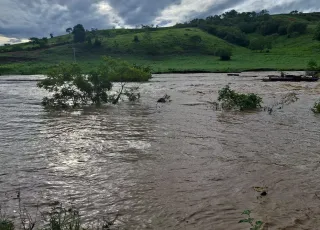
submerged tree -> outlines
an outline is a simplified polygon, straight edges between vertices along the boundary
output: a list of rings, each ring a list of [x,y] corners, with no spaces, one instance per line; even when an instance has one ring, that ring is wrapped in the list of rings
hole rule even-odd
[[[254,109],[261,108],[262,98],[252,93],[248,94],[244,94],[238,93],[231,89],[229,85],[228,85],[219,91],[219,95],[218,100],[221,104],[222,108],[228,110],[233,109],[237,109],[241,111]]]
[[[320,114],[320,100],[318,100],[311,109],[315,114]]]
[[[38,87],[45,89],[51,93],[51,97],[44,97],[42,102],[43,106],[63,109],[79,107],[85,105],[100,105],[106,103],[111,103],[116,104],[123,95],[128,97],[130,101],[138,99],[141,95],[130,89],[125,89],[124,84],[122,84],[121,89],[117,94],[111,94],[112,86],[113,86],[112,81],[143,81],[147,80],[151,77],[151,73],[130,65],[126,62],[104,57],[100,66],[95,70],[86,75],[82,71],[78,64],[60,64],[51,69],[48,73],[47,78],[38,83]]]

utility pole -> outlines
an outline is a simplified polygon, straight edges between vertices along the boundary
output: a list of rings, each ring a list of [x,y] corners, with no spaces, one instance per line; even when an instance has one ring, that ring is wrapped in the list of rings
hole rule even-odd
[[[72,50],[73,48],[74,59],[75,64],[76,62],[76,48],[73,47]]]

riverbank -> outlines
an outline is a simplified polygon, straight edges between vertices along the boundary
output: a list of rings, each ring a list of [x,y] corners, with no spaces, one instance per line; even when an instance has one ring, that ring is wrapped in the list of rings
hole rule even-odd
[[[249,52],[251,53],[235,54],[230,61],[220,61],[218,57],[207,55],[181,55],[159,56],[158,57],[148,56],[112,55],[113,57],[120,58],[134,64],[149,66],[152,68],[152,73],[156,74],[165,73],[222,73],[241,72],[264,71],[305,71],[307,64],[311,59],[319,60],[319,56],[309,56],[281,55],[270,53],[261,53]],[[61,58],[56,57],[56,60],[43,60],[22,62],[18,61],[14,61],[0,64],[0,75],[12,75],[14,74],[25,75],[46,74],[47,69],[60,62],[73,62],[69,59]],[[99,65],[101,61],[101,57],[89,57],[85,56],[77,58],[77,62],[81,65],[84,71],[88,73]]]

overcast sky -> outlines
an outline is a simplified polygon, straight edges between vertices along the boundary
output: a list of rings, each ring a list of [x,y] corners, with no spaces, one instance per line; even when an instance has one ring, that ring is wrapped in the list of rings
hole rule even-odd
[[[320,11],[320,0],[0,0],[0,44],[7,42],[14,43],[33,36],[40,37],[49,36],[49,34],[60,35],[65,33],[66,28],[71,27],[78,23],[83,24],[86,29],[95,28],[102,29],[114,27],[132,27],[143,24],[152,24],[164,26],[186,21],[196,17],[205,17],[210,15],[219,14],[232,9],[240,11],[258,11],[263,9],[267,9],[272,13],[276,13],[289,12],[293,10],[308,12]]]

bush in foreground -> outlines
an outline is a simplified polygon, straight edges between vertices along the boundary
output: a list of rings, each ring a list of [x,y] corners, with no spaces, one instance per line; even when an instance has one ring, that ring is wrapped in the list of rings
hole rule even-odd
[[[253,93],[247,94],[242,94],[238,93],[233,90],[231,90],[229,84],[219,91],[219,94],[218,101],[222,103],[222,108],[230,110],[230,109],[234,109],[242,111],[247,110],[251,110],[259,108],[261,108],[262,98]]]
[[[88,223],[84,224],[84,218],[80,214],[79,210],[72,208],[65,208],[61,206],[57,206],[52,208],[49,212],[41,213],[36,212],[35,216],[31,216],[27,209],[19,209],[19,216],[15,220],[21,223],[21,226],[19,228],[17,222],[15,225],[14,220],[3,217],[0,218],[0,230],[13,230],[17,229],[30,230],[106,230],[119,229],[115,227],[115,222],[117,221],[118,215],[116,215],[113,219],[105,218],[102,220],[97,220],[93,222]]]

